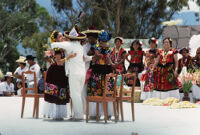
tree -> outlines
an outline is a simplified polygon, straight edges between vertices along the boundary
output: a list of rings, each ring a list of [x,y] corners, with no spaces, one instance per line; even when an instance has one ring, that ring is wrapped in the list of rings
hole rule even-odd
[[[162,32],[162,28],[161,23],[164,21],[170,20],[175,13],[183,8],[183,6],[187,6],[188,0],[153,0],[95,0],[75,0],[77,1],[69,0],[51,0],[52,4],[57,10],[60,13],[66,15],[65,20],[61,19],[62,22],[66,22],[63,28],[65,30],[69,28],[74,24],[77,17],[79,11],[84,11],[87,15],[80,21],[80,28],[84,30],[89,28],[88,27],[92,24],[99,29],[104,29],[112,32],[114,36],[118,36],[118,35],[122,36],[126,38],[148,38],[152,36],[160,37]]]
[[[47,45],[49,35],[51,34],[50,31],[44,31],[46,32],[34,33],[31,37],[27,37],[23,40],[23,44],[25,48],[33,48],[31,49],[35,50],[37,57],[39,65],[44,66],[45,61],[44,56],[44,51],[46,50],[45,45],[46,43]]]
[[[28,47],[30,47],[38,53],[40,53],[41,52],[36,49],[39,47],[34,46],[30,46],[28,41],[25,39],[29,38],[28,39],[36,38],[36,35],[41,36],[39,31],[49,31],[53,25],[53,22],[51,17],[45,8],[40,7],[36,2],[35,0],[1,0],[0,5],[0,37],[0,65],[1,63],[0,69],[1,67],[5,73],[6,69],[6,63],[10,63],[10,69],[8,70],[14,71],[17,65],[16,64],[15,60],[19,58],[19,54],[17,51],[16,47],[19,43],[23,42],[23,46],[30,48]],[[49,35],[45,37],[47,43],[47,40]],[[41,41],[36,40],[39,42]],[[37,44],[38,46],[38,43],[34,43]],[[24,42],[22,41],[25,40]]]

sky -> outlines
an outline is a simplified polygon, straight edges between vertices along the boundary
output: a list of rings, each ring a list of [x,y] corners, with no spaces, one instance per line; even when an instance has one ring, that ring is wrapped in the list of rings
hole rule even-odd
[[[200,13],[200,8],[194,1],[190,0],[188,3],[189,5],[189,9],[188,7],[184,7],[181,11],[173,15],[172,20],[182,19],[182,23],[178,25],[199,25],[200,23],[196,21],[197,16],[196,18],[194,14],[196,12]],[[56,12],[55,8],[51,5],[51,0],[36,0],[39,5],[40,3],[40,6],[42,6],[46,8],[48,12],[52,15],[56,13]],[[23,48],[21,44],[20,43],[17,47],[18,51],[22,54],[25,54],[25,50]],[[29,49],[28,51],[30,51]]]

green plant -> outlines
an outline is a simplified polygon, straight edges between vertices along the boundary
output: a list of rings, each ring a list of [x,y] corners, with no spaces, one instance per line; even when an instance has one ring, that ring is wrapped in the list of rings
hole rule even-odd
[[[187,80],[186,82],[185,80],[182,86],[182,87],[184,93],[189,93],[192,86],[193,85],[191,80]]]

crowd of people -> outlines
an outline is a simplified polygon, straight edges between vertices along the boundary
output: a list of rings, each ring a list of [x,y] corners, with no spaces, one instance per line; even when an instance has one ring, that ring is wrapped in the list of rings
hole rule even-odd
[[[44,116],[56,120],[62,120],[68,116],[67,112],[66,104],[72,101],[73,111],[71,119],[75,121],[83,119],[86,109],[86,96],[102,96],[104,88],[106,74],[113,73],[121,74],[130,73],[136,73],[137,76],[136,81],[136,86],[143,86],[143,99],[153,97],[161,98],[162,99],[168,97],[174,97],[180,99],[178,76],[184,66],[189,70],[200,69],[200,48],[196,49],[196,57],[191,57],[188,48],[181,48],[179,51],[172,47],[172,39],[168,37],[163,39],[163,48],[157,48],[158,44],[158,40],[153,37],[149,39],[149,47],[150,49],[145,52],[142,48],[143,44],[138,40],[134,40],[130,46],[130,48],[127,52],[123,47],[123,43],[124,41],[122,37],[115,37],[114,42],[116,47],[112,48],[109,47],[108,43],[112,36],[108,32],[100,30],[96,30],[94,26],[91,26],[87,31],[79,32],[78,27],[76,26],[70,31],[62,33],[54,30],[50,37],[51,43],[50,55],[48,55],[48,59],[49,65],[46,76],[46,82],[39,78],[40,66],[34,62],[34,58],[36,58],[29,54],[26,58],[22,56],[16,61],[19,65],[13,75],[9,71],[5,76],[5,81],[0,83],[0,92],[3,86],[4,87],[1,95],[13,94],[14,90],[14,85],[11,83],[12,77],[17,78],[17,87],[21,89],[21,75],[23,71],[30,70],[36,72],[37,80],[41,85],[39,85],[40,89],[43,89],[45,94],[44,98],[45,102],[44,112]],[[96,103],[90,103],[89,113],[91,119],[96,119]],[[33,76],[26,76],[27,87],[33,87]],[[109,117],[113,116],[112,104],[108,104],[108,113]],[[126,78],[126,85],[131,86],[133,82],[133,78]],[[109,81],[108,88],[109,86],[112,91],[114,83],[112,77]],[[182,58],[178,59],[177,53],[182,54]],[[125,65],[125,61],[129,62],[128,69]],[[103,113],[101,105],[99,114]],[[30,66],[26,67],[26,61],[27,61]],[[141,80],[146,80],[142,84]]]

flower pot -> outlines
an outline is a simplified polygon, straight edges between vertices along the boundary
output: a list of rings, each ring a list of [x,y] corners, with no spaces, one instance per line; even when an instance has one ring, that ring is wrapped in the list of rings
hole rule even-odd
[[[184,95],[182,99],[184,101],[190,101],[189,93],[184,93]]]

